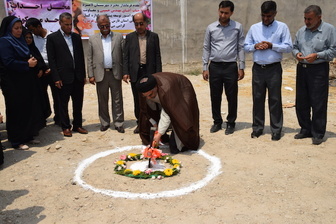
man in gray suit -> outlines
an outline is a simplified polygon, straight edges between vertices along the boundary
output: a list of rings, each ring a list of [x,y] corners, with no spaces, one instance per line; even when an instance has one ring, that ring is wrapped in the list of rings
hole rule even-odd
[[[120,33],[112,32],[110,29],[110,21],[108,15],[97,15],[97,25],[101,32],[90,36],[87,56],[88,72],[89,82],[94,85],[96,84],[97,96],[98,94],[99,117],[101,124],[100,131],[106,131],[110,126],[110,119],[108,106],[109,96],[109,90],[110,90],[112,101],[112,116],[115,128],[120,133],[124,133],[125,131],[123,126],[124,120],[123,101],[121,79],[122,81],[122,69],[123,53],[122,53],[124,42],[122,35]]]

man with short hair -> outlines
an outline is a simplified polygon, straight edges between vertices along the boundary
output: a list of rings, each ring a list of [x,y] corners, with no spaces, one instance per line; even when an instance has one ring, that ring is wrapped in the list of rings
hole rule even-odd
[[[196,95],[193,87],[190,81],[185,76],[178,74],[165,72],[161,72],[150,75],[144,76],[137,82],[136,86],[137,90],[143,94],[140,97],[140,109],[139,120],[140,136],[144,144],[148,144],[152,145],[152,142],[149,142],[150,138],[150,132],[151,126],[157,127],[157,131],[153,139],[157,145],[160,141],[161,137],[165,134],[170,125],[172,126],[172,132],[169,141],[170,151],[175,154],[187,150],[198,150],[200,138],[199,133],[199,110]],[[153,121],[151,121],[154,108],[150,105],[154,103],[160,104],[161,108],[158,124]]]
[[[61,29],[47,36],[47,53],[54,83],[57,88],[57,92],[59,97],[60,117],[61,126],[65,137],[72,137],[72,131],[84,134],[89,132],[82,127],[82,112],[84,92],[85,76],[85,65],[83,47],[82,41],[80,35],[72,32],[72,17],[70,13],[64,12],[59,17],[59,22]],[[73,126],[71,126],[68,111],[68,104],[71,96],[73,109]]]
[[[245,56],[243,47],[244,41],[244,36],[242,24],[230,19],[234,11],[234,4],[230,1],[222,1],[219,5],[218,13],[219,15],[219,20],[209,25],[206,30],[203,48],[203,79],[209,81],[210,87],[212,116],[214,123],[210,130],[211,133],[219,131],[222,127],[223,120],[221,114],[221,107],[223,88],[224,87],[226,96],[228,103],[228,111],[225,134],[228,135],[233,133],[235,129],[235,122],[237,117],[238,95],[238,81],[244,78]]]
[[[51,32],[43,27],[41,21],[36,18],[31,17],[27,20],[25,24],[26,28],[32,32],[33,34],[34,42],[36,47],[37,47],[41,54],[45,63],[49,69],[49,65],[48,61],[46,44],[47,40],[47,36],[52,33]],[[47,109],[46,114],[50,115],[51,114],[51,110],[50,103],[48,95],[48,86],[50,86],[51,91],[53,100],[54,118],[55,125],[60,125],[59,110],[57,93],[57,89],[54,84],[51,74],[51,70],[47,69],[42,77],[40,77],[42,88],[43,95],[45,100]]]
[[[318,145],[322,143],[326,131],[327,117],[328,92],[329,88],[329,63],[336,55],[336,32],[334,26],[321,20],[322,12],[320,7],[316,5],[309,5],[304,11],[304,17],[305,25],[298,30],[294,43],[292,52],[294,56],[298,61],[297,67],[296,88],[296,112],[298,121],[301,128],[300,132],[293,137],[296,139],[301,139],[311,137],[313,145]]]
[[[123,125],[124,119],[122,87],[122,71],[124,39],[121,33],[112,32],[110,29],[110,21],[108,15],[98,15],[96,20],[100,33],[97,33],[89,37],[87,60],[87,70],[90,84],[96,85],[98,100],[98,110],[100,122],[101,124],[100,131],[106,131],[110,126],[110,119],[108,105],[109,107],[109,91],[110,91],[112,102],[112,118],[114,123],[114,127],[120,134],[125,132]]]
[[[263,133],[265,120],[265,107],[266,91],[268,91],[268,99],[270,119],[270,126],[272,134],[271,140],[276,141],[281,140],[281,133],[283,125],[283,116],[281,90],[282,82],[282,69],[281,62],[283,53],[290,53],[292,49],[292,43],[289,29],[285,23],[275,20],[275,17],[277,13],[277,4],[273,1],[265,1],[261,6],[261,15],[262,21],[251,26],[251,27],[246,36],[244,47],[245,51],[253,53],[252,82],[253,108],[253,120],[251,138],[257,138]]]
[[[127,84],[130,80],[133,95],[134,107],[134,113],[138,124],[139,114],[139,96],[135,86],[140,77],[146,74],[153,74],[162,71],[162,66],[160,48],[159,39],[158,34],[146,29],[148,24],[148,18],[142,13],[138,13],[133,16],[133,20],[135,27],[136,31],[126,35],[124,56],[123,67],[123,79]],[[139,127],[137,126],[134,131],[134,133],[139,133]]]

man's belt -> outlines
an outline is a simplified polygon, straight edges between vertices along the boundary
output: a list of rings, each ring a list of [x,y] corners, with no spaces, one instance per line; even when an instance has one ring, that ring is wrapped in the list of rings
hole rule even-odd
[[[105,72],[112,71],[112,68],[106,68],[103,70],[107,71]]]
[[[304,68],[308,68],[324,65],[325,63],[329,63],[328,62],[324,62],[316,64],[311,64],[303,63],[299,62],[298,64],[302,67]]]
[[[219,62],[211,61],[211,63],[221,65],[229,64],[238,63],[236,62]]]
[[[139,68],[141,69],[146,68],[146,64],[139,64]]]
[[[255,62],[254,65],[258,66],[264,69],[272,67],[276,65],[280,64],[280,62],[277,62],[269,64],[259,64]]]

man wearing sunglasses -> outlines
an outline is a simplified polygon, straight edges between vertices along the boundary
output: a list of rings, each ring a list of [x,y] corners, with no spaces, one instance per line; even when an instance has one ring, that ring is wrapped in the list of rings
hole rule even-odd
[[[98,112],[101,125],[100,131],[105,131],[110,127],[109,104],[109,91],[112,99],[112,118],[114,123],[114,127],[120,134],[125,132],[123,125],[124,121],[123,101],[121,80],[122,80],[122,52],[124,44],[124,40],[121,33],[112,32],[110,29],[110,21],[108,15],[97,15],[97,25],[101,32],[90,36],[89,41],[87,57],[87,68],[89,80],[90,83],[96,86],[98,98]]]
[[[148,18],[142,13],[138,13],[133,16],[133,20],[135,27],[136,31],[131,33],[126,36],[124,56],[123,67],[123,79],[127,84],[130,80],[133,95],[134,105],[134,113],[138,123],[140,107],[139,106],[139,97],[138,92],[136,88],[136,83],[140,78],[142,76],[148,74],[152,74],[163,71],[162,70],[161,54],[160,51],[159,38],[157,34],[147,29],[148,22]],[[138,126],[137,126],[134,131],[135,134],[140,132]]]

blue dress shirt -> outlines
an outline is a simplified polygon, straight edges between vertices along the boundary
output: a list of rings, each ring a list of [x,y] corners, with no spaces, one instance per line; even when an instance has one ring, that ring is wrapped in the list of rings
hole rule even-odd
[[[261,65],[270,64],[282,61],[282,53],[290,53],[292,50],[292,42],[290,32],[288,27],[285,23],[278,21],[274,20],[273,23],[267,26],[260,22],[252,25],[246,36],[244,47],[245,52],[253,52],[253,61]],[[272,42],[272,49],[260,50],[255,50],[255,44],[262,42],[263,41]]]

